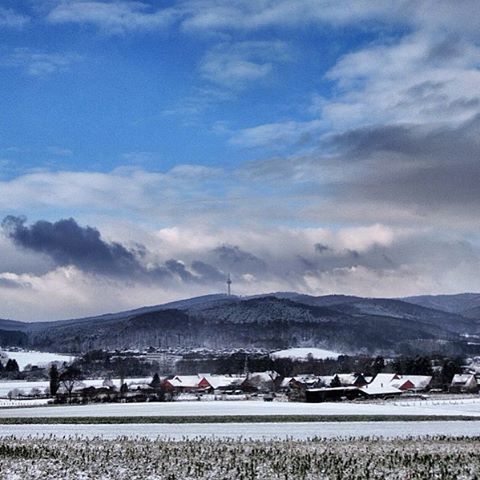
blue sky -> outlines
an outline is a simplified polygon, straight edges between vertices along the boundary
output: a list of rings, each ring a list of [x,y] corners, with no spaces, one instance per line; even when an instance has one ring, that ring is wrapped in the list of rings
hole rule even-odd
[[[164,170],[182,163],[233,166],[252,157],[251,151],[229,142],[229,132],[259,124],[274,123],[280,119],[305,121],[315,117],[310,110],[313,96],[331,96],[332,83],[324,76],[341,55],[374,41],[379,35],[355,24],[336,30],[327,24],[310,26],[301,29],[263,28],[258,31],[233,32],[183,31],[177,23],[168,28],[125,31],[106,26],[72,22],[58,24],[45,21],[49,10],[39,12],[25,4],[23,9],[9,10],[29,20],[20,28],[4,29],[2,47],[4,59],[0,78],[2,86],[2,149],[14,147],[24,150],[12,159],[28,168],[50,167],[107,171],[133,160],[147,163],[146,167]],[[386,28],[381,35],[395,35],[395,29]]]
[[[0,239],[0,297],[5,309],[0,315],[26,319],[85,315],[223,290],[224,275],[231,272],[237,294],[296,289],[310,294],[343,293],[392,296],[479,289],[478,197],[480,100],[479,14],[474,1],[331,1],[327,0],[269,1],[183,0],[174,2],[49,0],[3,1],[0,7],[0,212],[6,219]],[[87,252],[104,252],[113,263],[93,270]],[[100,287],[106,292],[102,299],[94,294]],[[133,270],[126,276],[124,262]]]

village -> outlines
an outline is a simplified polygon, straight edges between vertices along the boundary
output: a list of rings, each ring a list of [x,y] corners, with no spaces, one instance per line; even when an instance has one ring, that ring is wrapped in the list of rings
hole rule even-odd
[[[53,363],[51,355],[40,352],[12,351],[4,353],[0,363],[0,398],[14,403],[31,401],[59,404],[116,403],[235,400],[251,400],[316,403],[321,402],[356,402],[394,399],[399,397],[423,399],[433,396],[458,395],[477,395],[480,389],[480,358],[475,357],[466,359],[452,358],[434,359],[425,357],[397,358],[341,356],[337,359],[312,359],[310,354],[306,359],[276,359],[274,355],[238,352],[216,358],[213,362],[189,363],[187,368],[215,367],[214,372],[187,374],[171,370],[185,368],[180,362],[166,366],[155,361],[140,360],[128,353],[93,351],[78,357],[59,357]],[[348,372],[348,368],[361,370]]]
[[[161,379],[156,373],[150,381],[123,383],[117,386],[111,378],[103,381],[101,385],[87,385],[89,381],[76,381],[71,389],[61,382],[54,397],[54,403],[137,402],[162,401],[197,401],[238,400],[289,401],[310,403],[388,399],[400,397],[428,398],[426,394],[477,394],[479,390],[479,381],[474,374],[455,374],[447,392],[437,389],[431,388],[432,376],[422,375],[401,375],[393,373],[379,373],[373,378],[356,373],[327,376],[304,375],[284,378],[272,371],[248,373],[244,375],[212,375],[208,374],[182,375]]]

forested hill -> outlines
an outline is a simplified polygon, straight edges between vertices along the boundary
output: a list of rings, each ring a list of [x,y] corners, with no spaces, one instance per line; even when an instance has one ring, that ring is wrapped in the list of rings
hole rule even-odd
[[[295,293],[284,292],[260,296],[244,297],[212,295],[124,312],[93,317],[52,322],[39,322],[27,323],[0,319],[0,342],[2,346],[17,345],[52,351],[77,352],[100,348],[116,349],[156,347],[169,348],[209,348],[213,349],[254,348],[278,349],[298,346],[321,347],[346,353],[373,353],[384,352],[399,353],[428,352],[459,353],[476,350],[475,339],[480,330],[480,315],[474,315],[476,305],[470,296],[465,297],[465,310],[461,309],[462,296],[448,302],[456,304],[456,312],[449,308],[442,309],[442,302],[432,297],[415,297],[407,299],[376,299],[337,295],[315,297]]]

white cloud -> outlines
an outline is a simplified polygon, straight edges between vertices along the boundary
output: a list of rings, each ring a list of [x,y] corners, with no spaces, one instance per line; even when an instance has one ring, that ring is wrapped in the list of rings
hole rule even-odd
[[[235,89],[244,87],[250,83],[263,79],[272,73],[275,63],[287,61],[289,57],[288,46],[282,41],[244,41],[233,43],[222,43],[207,52],[200,63],[200,72],[203,78],[224,87]]]
[[[178,13],[173,9],[168,8],[164,9],[155,10],[145,3],[134,1],[115,1],[111,2],[91,1],[70,1],[61,3],[51,10],[46,19],[52,23],[68,23],[91,24],[97,26],[106,33],[119,34],[131,31],[136,31],[158,29],[164,29],[169,26]]]
[[[319,139],[322,131],[325,127],[325,123],[320,119],[316,119],[302,122],[292,120],[260,125],[253,127],[242,129],[232,134],[230,143],[248,147],[263,147],[277,149],[294,145],[294,146],[299,147]]]
[[[394,122],[422,123],[430,121],[460,122],[470,117],[479,110],[479,96],[477,87],[480,82],[480,73],[477,68],[480,61],[480,49],[472,43],[453,37],[446,38],[419,32],[407,36],[397,43],[368,47],[346,55],[327,73],[327,78],[337,83],[337,95],[332,101],[323,105],[322,112],[323,118],[331,123],[333,127],[340,130],[361,124],[379,124],[387,121]]]
[[[201,212],[208,216],[211,210],[225,201],[214,186],[221,181],[222,170],[198,165],[178,165],[168,172],[151,172],[138,168],[128,167],[118,168],[109,173],[64,171],[41,171],[24,174],[12,179],[0,181],[1,196],[0,201],[0,209],[6,212],[40,211],[51,208],[59,209],[67,212],[77,208],[88,209],[92,212],[101,212],[111,214],[114,210],[117,217],[128,217],[133,213],[145,218],[160,218],[167,222],[172,219],[179,221],[194,221],[195,215]],[[201,215],[199,221],[206,218]]]
[[[0,66],[21,68],[25,70],[27,74],[36,77],[43,77],[58,72],[66,71],[74,64],[82,61],[83,59],[80,55],[73,53],[56,53],[39,51],[28,48],[20,48],[14,48],[13,52],[3,55],[0,59]]]
[[[423,235],[379,225],[346,228],[337,230],[326,228],[273,228],[259,227],[255,229],[174,227],[164,228],[155,232],[138,229],[134,232],[111,225],[110,232],[114,240],[126,244],[125,234],[131,242],[135,236],[142,240],[148,239],[148,255],[142,261],[154,264],[173,258],[180,269],[191,271],[193,262],[199,261],[225,272],[227,267],[232,275],[234,293],[239,294],[256,294],[264,292],[296,290],[315,295],[341,293],[369,296],[394,296],[424,293],[475,290],[480,288],[477,272],[480,267],[480,252],[478,248],[461,241],[436,238],[434,234]],[[0,298],[3,316],[27,320],[61,318],[101,313],[160,303],[185,297],[222,291],[224,286],[222,281],[189,282],[178,275],[169,276],[157,282],[118,278],[84,272],[74,267],[65,266],[33,273],[0,271]],[[230,256],[219,254],[226,248]]]
[[[68,23],[91,24],[108,33],[121,33],[156,29],[163,30],[176,22],[186,32],[201,32],[250,31],[274,27],[291,28],[312,25],[322,26],[326,24],[340,26],[370,22],[378,26],[405,25],[433,32],[443,32],[477,35],[480,16],[477,0],[465,0],[458,2],[446,0],[345,0],[341,2],[330,0],[264,0],[257,2],[246,0],[183,0],[162,8],[153,8],[148,2],[117,0],[108,1],[92,0],[69,0],[58,2],[47,14],[47,20],[53,23]],[[5,16],[14,24],[24,24],[25,18],[9,10],[3,9]]]
[[[330,23],[339,25],[373,19],[377,20],[394,19],[398,21],[407,17],[408,13],[405,7],[410,1],[358,0],[350,0],[339,2],[320,0],[298,0],[294,2],[287,0],[267,0],[259,2],[252,2],[248,0],[237,0],[233,2],[225,0],[198,0],[184,3],[186,14],[182,24],[185,30],[251,30],[269,27],[288,27]]]
[[[14,10],[0,7],[0,27],[17,28],[21,28],[30,21],[29,17],[16,13]]]

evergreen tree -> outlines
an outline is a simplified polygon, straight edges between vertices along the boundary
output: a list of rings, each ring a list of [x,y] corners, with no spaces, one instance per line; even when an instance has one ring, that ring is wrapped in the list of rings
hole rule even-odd
[[[445,360],[442,366],[441,375],[441,380],[444,388],[448,388],[448,387],[452,381],[454,375],[462,372],[462,363],[461,359],[457,358],[452,359],[450,358]]]
[[[160,389],[162,385],[162,383],[158,373],[155,373],[150,384],[151,387],[155,389]]]
[[[330,387],[334,388],[338,387],[342,387],[341,382],[338,376],[336,375],[335,375],[332,380],[330,384]]]
[[[5,371],[7,372],[11,372],[18,373],[19,371],[19,367],[17,361],[14,359],[8,359],[7,363],[5,367]]]
[[[372,366],[372,372],[373,376],[376,376],[377,374],[382,372],[385,367],[385,362],[383,357],[381,356],[377,356],[374,360]]]
[[[51,396],[55,396],[57,392],[60,385],[60,381],[59,374],[56,364],[52,364],[49,371],[49,380],[50,394]]]

